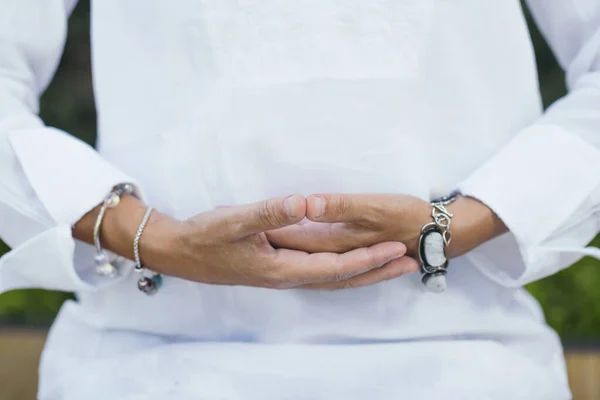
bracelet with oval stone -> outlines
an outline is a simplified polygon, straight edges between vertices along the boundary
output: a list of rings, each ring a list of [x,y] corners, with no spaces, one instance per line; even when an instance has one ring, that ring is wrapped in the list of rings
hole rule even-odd
[[[437,293],[443,292],[446,287],[446,280],[445,276],[447,272],[448,262],[445,251],[446,247],[450,244],[452,237],[450,228],[453,215],[445,208],[457,198],[457,193],[452,193],[451,195],[437,199],[431,201],[432,210],[431,214],[433,221],[424,225],[421,230],[418,250],[422,275],[422,282],[429,291]]]

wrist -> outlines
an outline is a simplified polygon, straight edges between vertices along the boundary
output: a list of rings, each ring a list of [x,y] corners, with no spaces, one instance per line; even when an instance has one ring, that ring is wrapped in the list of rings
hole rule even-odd
[[[463,196],[458,196],[458,198],[451,204],[446,207],[453,215],[451,226],[452,237],[452,241],[446,250],[448,258],[453,258],[464,254],[474,249],[480,245],[504,233],[508,230],[504,224],[491,209],[477,199]]]
[[[102,227],[101,237],[104,248],[127,259],[134,260],[133,243],[135,236],[148,206],[133,196],[128,195],[122,197],[118,206],[112,209],[107,210]],[[142,264],[153,271],[167,273],[164,269],[174,263],[173,256],[179,253],[175,248],[179,231],[178,226],[182,223],[155,210],[154,209],[140,239],[139,247]]]
[[[183,222],[164,215],[155,210],[151,215],[140,241],[140,257],[144,265],[153,271],[173,275],[178,275],[166,270],[181,263],[175,258],[181,253],[180,239],[185,227]],[[123,195],[117,207],[107,209],[102,223],[100,235],[102,248],[130,260],[134,260],[133,247],[133,241],[148,206],[132,195]],[[98,205],[74,225],[72,232],[74,238],[93,245],[93,230],[101,205]]]
[[[133,251],[133,239],[145,212],[146,207],[140,200],[133,196],[129,195],[121,196],[119,203],[116,207],[107,209],[102,225],[100,235],[102,246],[104,249],[131,260],[134,260]]]
[[[143,265],[153,271],[169,275],[176,276],[180,275],[172,269],[183,263],[178,260],[178,255],[182,254],[181,238],[184,230],[184,223],[181,221],[168,216],[155,210],[151,215],[149,220],[140,239],[140,258]]]

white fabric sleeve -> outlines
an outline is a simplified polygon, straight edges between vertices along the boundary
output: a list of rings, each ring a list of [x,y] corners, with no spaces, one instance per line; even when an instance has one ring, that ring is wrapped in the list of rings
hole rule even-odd
[[[34,287],[69,291],[94,290],[113,281],[101,281],[94,273],[93,247],[74,240],[71,235],[72,225],[101,202],[115,184],[127,182],[135,183],[131,178],[103,160],[93,148],[61,131],[44,125],[37,115],[39,97],[53,76],[61,56],[66,35],[67,19],[77,0],[0,0],[0,237],[13,249],[0,259],[0,293],[13,289]]]
[[[525,129],[480,168],[459,185],[460,192],[478,199],[490,207],[510,229],[510,234],[495,241],[516,241],[520,255],[518,265],[507,265],[508,255],[496,253],[492,243],[485,244],[467,255],[487,276],[505,286],[517,287],[550,275],[570,265],[585,255],[600,257],[600,249],[586,247],[600,229],[600,0],[528,0],[529,5],[540,28],[567,74],[569,94],[557,102],[536,122]]]

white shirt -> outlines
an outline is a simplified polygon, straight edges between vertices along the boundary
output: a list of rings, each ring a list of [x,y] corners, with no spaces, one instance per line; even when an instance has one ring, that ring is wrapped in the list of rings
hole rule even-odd
[[[542,116],[533,51],[518,0],[300,0],[198,0],[92,1],[93,70],[99,122],[99,152],[38,119],[38,97],[51,79],[61,54],[72,0],[0,1],[0,235],[13,249],[0,260],[0,291],[30,287],[76,291],[80,302],[65,304],[51,331],[41,365],[40,399],[433,399],[564,399],[570,397],[559,338],[545,324],[539,305],[520,287],[554,273],[587,254],[598,256],[598,250],[585,247],[598,231],[600,202],[600,2],[593,0],[529,0],[536,19],[567,73],[570,93]],[[442,296],[425,292],[416,274],[365,288],[335,292],[213,286],[166,277],[163,289],[151,298],[137,291],[132,273],[110,282],[95,277],[92,247],[72,240],[70,227],[120,182],[136,182],[148,203],[173,217],[184,218],[220,205],[240,204],[295,192],[393,192],[428,198],[431,189],[456,187],[488,204],[512,231],[451,262],[447,291]]]

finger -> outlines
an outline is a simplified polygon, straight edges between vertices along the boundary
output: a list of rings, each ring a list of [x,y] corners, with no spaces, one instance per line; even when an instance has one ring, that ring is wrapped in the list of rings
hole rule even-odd
[[[306,202],[304,197],[299,195],[291,195],[293,196],[270,199],[256,203],[224,209],[228,217],[224,218],[223,222],[231,226],[235,232],[240,237],[244,237],[249,235],[276,229],[295,224],[302,220],[305,216],[306,208]]]
[[[419,269],[418,262],[414,259],[406,256],[391,261],[379,268],[374,269],[365,273],[343,281],[303,285],[298,288],[305,289],[318,289],[335,290],[357,288],[373,285],[381,282],[397,278],[405,274],[417,272]]]
[[[370,197],[368,195],[348,194],[321,194],[317,195],[312,195],[307,198],[307,208],[306,215],[308,219],[317,222],[359,222],[367,220],[366,215],[368,210]]]
[[[299,250],[309,252],[313,252],[309,249],[303,248],[296,244],[300,241],[304,242],[306,239],[304,230],[301,225],[296,224],[274,230],[265,233],[270,244],[275,248],[282,248],[294,250]]]
[[[309,254],[299,251],[283,249],[276,250],[274,263],[275,269],[279,275],[276,279],[291,287],[312,283],[337,282],[349,279],[381,266],[404,255],[406,251],[406,246],[398,242],[383,242],[367,248],[360,248],[342,254],[328,253],[319,253]]]
[[[350,226],[344,223],[340,224],[326,224],[316,223],[312,222],[302,225],[298,224],[267,232],[267,237],[272,246],[276,248],[284,248],[304,251],[309,253],[326,252],[343,253],[357,248],[366,247],[376,244],[382,241],[380,235],[373,231],[359,226]]]

